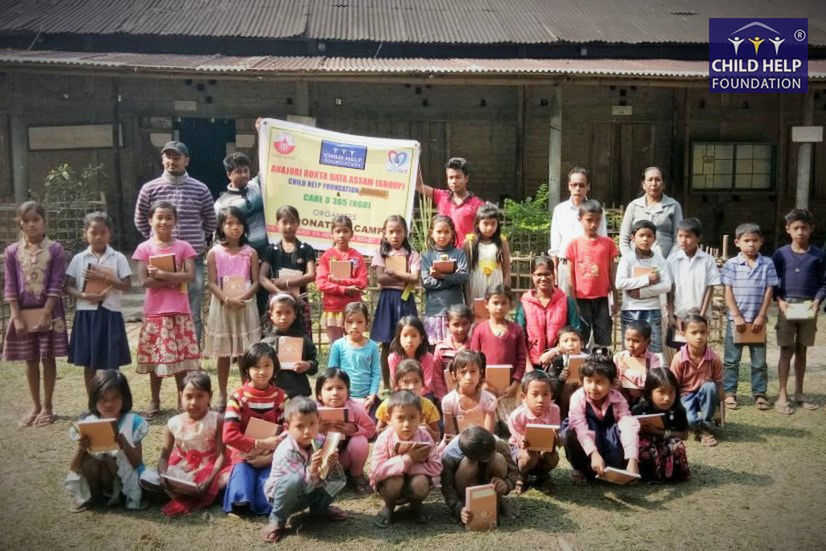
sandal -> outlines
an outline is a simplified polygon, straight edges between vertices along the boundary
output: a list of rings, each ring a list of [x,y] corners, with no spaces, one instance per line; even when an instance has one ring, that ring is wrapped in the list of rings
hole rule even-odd
[[[74,513],[78,513],[83,512],[87,510],[91,504],[91,500],[83,502],[79,502],[75,501],[69,506],[69,512]]]
[[[790,415],[794,413],[794,409],[787,401],[786,403],[776,402],[774,407],[776,411],[782,414],[786,415]]]
[[[807,400],[805,396],[800,395],[795,397],[794,400],[799,407],[806,410],[813,411],[819,409],[819,405],[814,403]]]
[[[736,397],[732,395],[728,395],[725,399],[725,403],[726,409],[731,410],[738,410],[739,408]]]
[[[763,396],[756,396],[755,399],[755,404],[757,408],[762,411],[766,411],[771,409],[771,406],[767,399]]]
[[[144,418],[146,421],[150,421],[154,419],[160,412],[160,411],[159,407],[155,407],[151,406],[149,407],[151,408],[144,413]]]
[[[365,476],[361,476],[353,477],[352,483],[357,493],[361,495],[365,495],[372,492],[372,488],[369,483]]]
[[[390,527],[392,520],[392,513],[386,505],[379,511],[373,519],[373,523],[376,527],[385,529]]]
[[[286,528],[277,524],[269,524],[260,530],[262,538],[265,543],[278,543],[283,536]]]
[[[31,427],[37,418],[40,412],[34,412],[27,415],[20,419],[18,423],[18,428],[24,428]]]
[[[44,427],[48,425],[53,424],[55,420],[55,415],[52,413],[41,412],[34,420],[32,426],[37,427]]]
[[[704,433],[701,438],[701,445],[708,447],[714,447],[718,445],[718,442],[714,436],[710,433]]]

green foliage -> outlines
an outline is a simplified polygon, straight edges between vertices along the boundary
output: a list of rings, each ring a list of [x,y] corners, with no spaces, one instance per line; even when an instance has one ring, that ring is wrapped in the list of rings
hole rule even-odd
[[[504,204],[505,225],[509,234],[515,231],[525,230],[531,232],[549,231],[551,216],[549,210],[549,188],[547,183],[542,183],[533,197],[527,197],[521,202],[506,198]]]
[[[414,212],[414,216],[412,222],[412,228],[409,237],[410,243],[414,250],[419,251],[424,251],[427,247],[427,237],[429,229],[430,221],[435,213],[432,197],[429,197],[424,194],[418,194],[419,204],[418,212]]]
[[[45,180],[43,194],[37,197],[38,201],[48,205],[57,205],[63,203],[73,203],[85,201],[100,201],[101,182],[107,177],[102,164],[90,164],[83,168],[79,173],[69,165],[64,163],[50,170]]]

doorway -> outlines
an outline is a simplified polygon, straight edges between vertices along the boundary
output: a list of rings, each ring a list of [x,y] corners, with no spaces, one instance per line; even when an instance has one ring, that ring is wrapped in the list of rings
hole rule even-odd
[[[180,141],[187,145],[190,153],[190,162],[187,170],[192,177],[204,183],[210,190],[215,199],[226,189],[227,181],[226,173],[223,166],[223,160],[227,154],[227,143],[235,143],[235,119],[197,118],[187,118],[181,117],[176,120],[176,128]]]

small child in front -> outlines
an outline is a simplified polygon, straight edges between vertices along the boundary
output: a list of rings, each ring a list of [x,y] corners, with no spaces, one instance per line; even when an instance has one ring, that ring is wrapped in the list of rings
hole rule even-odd
[[[585,345],[589,342],[592,330],[596,346],[610,346],[612,342],[611,332],[612,324],[608,297],[613,291],[617,268],[614,261],[619,252],[613,240],[598,234],[602,218],[602,206],[597,200],[586,200],[579,205],[579,218],[584,230],[584,235],[570,241],[565,255],[568,260],[570,288],[570,294],[576,301],[579,316],[583,323],[583,341]]]
[[[519,471],[509,451],[505,441],[497,439],[493,434],[481,426],[473,424],[461,432],[457,437],[452,439],[445,449],[442,456],[441,490],[447,507],[456,518],[466,525],[472,520],[472,513],[465,505],[466,488],[483,484],[492,484],[497,494],[498,512],[501,516],[509,518],[514,514],[503,497],[516,488]]]
[[[803,384],[807,361],[807,347],[814,346],[818,311],[820,306],[826,298],[826,255],[823,250],[811,245],[810,240],[814,227],[814,216],[809,210],[794,209],[785,215],[786,231],[792,239],[792,243],[778,249],[772,257],[780,282],[774,291],[780,312],[777,327],[777,343],[781,348],[778,366],[779,382],[779,396],[775,407],[783,413],[791,413],[793,409],[789,402],[787,387],[792,357],[794,357],[795,388],[793,402],[802,409],[813,410],[819,407],[803,395]],[[809,319],[789,319],[787,315],[789,304],[810,302],[808,311]]]
[[[433,440],[437,441],[440,436],[440,430],[439,423],[441,418],[438,410],[431,400],[423,395],[423,384],[424,376],[419,362],[414,359],[405,359],[400,362],[394,371],[393,386],[393,391],[408,390],[419,396],[423,414],[422,425],[428,432]],[[383,401],[376,411],[376,431],[381,432],[389,425],[390,417],[388,410],[389,399]]]
[[[337,467],[338,451],[333,451],[327,460],[327,472],[325,477],[322,473],[323,456],[321,449],[325,437],[319,435],[319,416],[316,403],[305,396],[296,396],[289,401],[285,409],[284,416],[287,426],[287,435],[278,446],[273,455],[271,471],[263,489],[272,508],[267,526],[262,529],[263,540],[268,543],[276,543],[282,538],[287,528],[287,520],[293,514],[309,507],[310,515],[321,521],[341,521],[350,518],[344,511],[331,505],[335,496],[345,485],[343,471]]]
[[[686,411],[689,427],[700,435],[702,445],[712,447],[718,444],[712,432],[713,426],[713,416],[723,392],[723,370],[721,361],[708,344],[708,327],[706,317],[693,313],[686,316],[682,321],[687,344],[673,358],[670,368],[674,374],[679,385],[680,399]]]
[[[638,475],[639,422],[631,415],[625,398],[613,387],[617,374],[608,348],[597,348],[592,350],[591,355],[579,370],[583,387],[572,394],[568,419],[563,422],[560,436],[564,444],[567,458],[574,470],[572,476],[577,482],[603,475],[606,467],[625,469]]]
[[[735,245],[741,250],[737,256],[726,261],[722,269],[722,282],[725,286],[725,299],[728,312],[724,352],[725,370],[724,378],[725,394],[725,408],[734,410],[738,408],[736,395],[738,385],[739,371],[743,348],[748,345],[751,364],[751,388],[758,410],[769,410],[770,406],[766,398],[767,382],[766,343],[734,344],[734,330],[742,334],[750,325],[752,332],[758,333],[764,330],[767,323],[767,314],[771,301],[774,287],[780,283],[774,263],[759,252],[763,242],[761,230],[756,224],[747,223],[738,225],[735,231]],[[782,413],[787,413],[788,405],[781,402],[777,409]]]
[[[532,451],[527,448],[532,444],[525,437],[527,424],[559,425],[561,421],[559,408],[553,401],[553,382],[543,370],[535,370],[526,374],[521,383],[523,402],[508,418],[508,426],[511,436],[509,441],[511,453],[519,468],[520,475],[514,490],[514,495],[520,495],[527,485],[529,475],[536,475],[536,487],[541,488],[549,479],[549,473],[558,464],[559,456],[555,448],[551,451]]]
[[[429,520],[422,507],[422,503],[429,493],[432,485],[436,485],[442,468],[437,449],[427,430],[421,427],[422,419],[422,408],[419,396],[408,390],[400,390],[392,394],[388,402],[388,409],[390,417],[390,427],[379,435],[374,445],[371,461],[372,468],[370,481],[384,502],[384,506],[377,515],[374,522],[380,528],[389,527],[397,503],[403,499],[408,501],[417,522],[426,524]],[[414,443],[422,443],[426,445],[411,446],[407,445],[397,446],[398,443]],[[410,447],[405,452],[401,447]]]

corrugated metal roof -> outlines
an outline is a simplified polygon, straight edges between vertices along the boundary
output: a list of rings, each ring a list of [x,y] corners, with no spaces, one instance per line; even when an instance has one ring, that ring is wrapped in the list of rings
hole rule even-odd
[[[101,70],[170,73],[244,74],[251,77],[270,74],[282,76],[331,75],[372,75],[521,76],[623,77],[663,79],[698,80],[708,78],[708,61],[694,61],[659,59],[476,59],[461,58],[441,59],[411,58],[385,58],[305,57],[195,55],[161,54],[108,53],[48,51],[0,50],[0,67],[39,66],[97,69]],[[814,81],[826,80],[826,60],[809,60],[809,80]]]
[[[826,11],[821,0],[673,0],[654,2],[645,0],[393,0],[0,0],[0,32],[157,35],[234,37],[277,39],[295,37],[324,40],[462,44],[493,44],[497,43],[548,44],[559,42],[656,43],[707,43],[709,17],[809,17],[809,44],[826,46]]]

